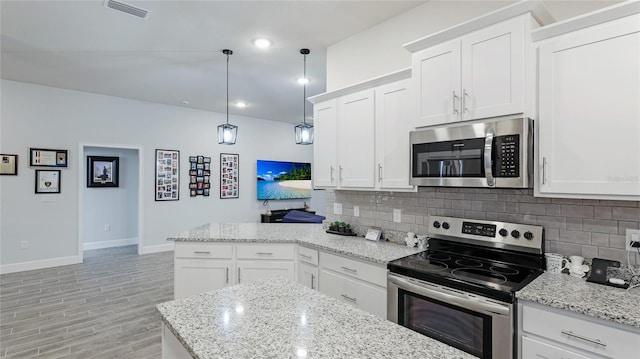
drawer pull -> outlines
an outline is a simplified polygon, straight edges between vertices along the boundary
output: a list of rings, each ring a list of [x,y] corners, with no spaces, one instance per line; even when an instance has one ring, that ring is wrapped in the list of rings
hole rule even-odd
[[[258,252],[255,254],[260,255],[273,255],[273,252]]]
[[[209,254],[212,252],[208,251],[194,251],[194,254]]]
[[[353,297],[349,297],[349,296],[345,294],[341,294],[342,297],[350,301],[355,303],[357,300],[357,299]]]
[[[313,274],[311,274],[311,289],[315,289],[314,286],[315,279],[315,275]]]
[[[226,270],[226,284],[229,284],[229,267],[227,267]]]
[[[341,268],[346,271],[349,272],[353,273],[357,273],[357,271],[358,270],[354,269],[348,267],[342,266]]]
[[[571,331],[566,331],[562,330],[561,333],[568,336],[595,344],[600,345],[604,347],[608,346],[606,345],[608,344],[604,343],[597,339],[593,339],[580,335],[576,334]]]
[[[307,259],[311,260],[312,258],[313,257],[308,255],[302,254],[300,252],[299,256],[300,256]]]

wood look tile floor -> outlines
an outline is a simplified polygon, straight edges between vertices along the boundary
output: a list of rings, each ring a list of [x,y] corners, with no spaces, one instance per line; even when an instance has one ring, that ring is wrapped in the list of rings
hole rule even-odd
[[[173,299],[173,251],[138,256],[136,246],[84,251],[84,263],[59,267],[0,275],[0,358],[161,358],[161,319],[154,305]]]

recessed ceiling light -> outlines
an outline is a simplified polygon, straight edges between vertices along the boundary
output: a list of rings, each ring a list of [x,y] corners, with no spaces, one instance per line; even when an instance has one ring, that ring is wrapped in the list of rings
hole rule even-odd
[[[247,106],[245,102],[241,101],[237,101],[235,104],[236,107],[241,108],[245,108]]]
[[[309,83],[309,79],[304,77],[302,77],[297,79],[297,83],[303,85],[303,84],[307,84]]]
[[[269,39],[263,38],[259,38],[254,40],[254,45],[259,48],[262,49],[266,49],[270,47],[271,46],[271,42]]]

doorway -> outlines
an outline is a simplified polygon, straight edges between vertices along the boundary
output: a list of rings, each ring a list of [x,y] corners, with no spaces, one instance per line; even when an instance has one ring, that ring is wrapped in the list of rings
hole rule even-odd
[[[141,185],[142,181],[142,148],[133,146],[123,146],[88,144],[80,144],[79,173],[79,206],[78,257],[80,262],[84,262],[84,251],[89,250],[130,246],[137,246],[137,252],[139,256],[143,244],[141,219],[142,205]],[[90,177],[89,172],[93,172],[88,161],[89,156],[93,159],[93,166],[99,165],[104,167],[104,163],[98,161],[109,159],[107,167],[109,175],[107,182],[111,186],[100,186],[100,181],[96,181]],[[101,168],[101,174],[107,174],[107,168]],[[93,185],[89,186],[91,180]]]

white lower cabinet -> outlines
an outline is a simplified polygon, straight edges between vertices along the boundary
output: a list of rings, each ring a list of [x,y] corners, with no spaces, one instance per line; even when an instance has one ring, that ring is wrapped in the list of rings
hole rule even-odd
[[[237,270],[237,283],[245,283],[264,279],[275,276],[281,276],[295,282],[294,261],[280,261],[258,260],[239,260],[236,262]]]
[[[318,267],[313,265],[300,262],[298,269],[298,283],[307,287],[311,289],[318,290],[318,282],[319,272]]]
[[[192,357],[171,331],[163,324],[162,329],[162,359],[179,359],[190,358]]]
[[[194,259],[176,258],[174,264],[175,268],[174,279],[174,299],[177,299],[204,292],[222,288],[234,282],[232,277],[233,264],[232,260]]]
[[[519,328],[521,343],[521,359],[581,359],[588,358],[597,359],[610,358],[617,359],[640,358],[640,329],[611,322],[538,304],[523,301],[520,306],[521,316]]]

